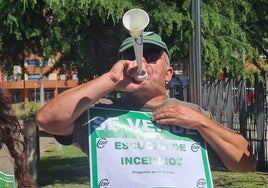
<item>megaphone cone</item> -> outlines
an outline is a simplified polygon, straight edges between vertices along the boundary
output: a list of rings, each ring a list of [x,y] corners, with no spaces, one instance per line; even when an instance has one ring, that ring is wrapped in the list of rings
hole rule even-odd
[[[124,14],[123,19],[123,23],[124,27],[130,31],[131,36],[136,37],[142,35],[143,31],[147,26],[149,23],[149,18],[148,13],[141,9],[131,9]]]

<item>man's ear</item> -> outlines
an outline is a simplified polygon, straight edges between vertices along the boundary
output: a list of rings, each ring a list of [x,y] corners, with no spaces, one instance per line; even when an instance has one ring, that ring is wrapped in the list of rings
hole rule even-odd
[[[172,78],[173,74],[174,71],[172,67],[168,67],[166,73],[166,82],[170,82]]]

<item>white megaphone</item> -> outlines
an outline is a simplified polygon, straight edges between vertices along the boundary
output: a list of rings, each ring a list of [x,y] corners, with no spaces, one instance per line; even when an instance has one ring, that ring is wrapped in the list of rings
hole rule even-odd
[[[140,81],[144,81],[147,77],[147,72],[142,72],[142,64],[143,50],[143,46],[142,37],[144,29],[146,28],[149,23],[149,18],[148,13],[141,9],[131,9],[124,14],[123,19],[123,24],[126,29],[130,31],[130,35],[132,36],[132,39],[134,50],[135,55],[138,66],[138,71],[136,77],[135,75],[135,80]]]

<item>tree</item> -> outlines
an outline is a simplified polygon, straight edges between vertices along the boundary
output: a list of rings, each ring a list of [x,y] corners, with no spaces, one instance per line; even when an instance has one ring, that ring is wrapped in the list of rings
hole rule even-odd
[[[79,79],[84,81],[88,80],[108,70],[117,59],[117,51],[122,40],[130,34],[122,25],[122,16],[129,9],[138,7],[147,11],[150,17],[150,22],[146,30],[154,31],[161,34],[162,38],[167,42],[171,56],[171,60],[173,64],[181,63],[186,65],[189,61],[189,46],[194,26],[191,19],[191,0],[178,1],[172,0],[155,0],[151,1],[139,0],[117,0],[109,1],[97,0],[93,1],[85,0],[56,1],[52,0],[31,0],[1,1],[0,6],[1,13],[0,18],[0,65],[8,67],[15,64],[22,63],[26,52],[31,52],[47,58],[59,51],[63,56],[54,66],[76,67],[79,71]],[[214,79],[220,71],[227,67],[231,70],[230,76],[248,75],[244,67],[243,59],[252,56],[257,57],[267,49],[267,24],[261,24],[267,22],[267,2],[263,0],[232,0],[227,2],[219,0],[202,0],[201,5],[202,35],[202,59],[204,74],[204,79]]]
[[[208,79],[215,78],[219,72],[221,70],[227,67],[231,70],[231,76],[241,75],[244,70],[243,58],[243,54],[249,54],[253,53],[253,49],[250,45],[246,37],[246,33],[242,29],[236,19],[238,15],[242,11],[238,11],[239,9],[243,10],[247,10],[249,5],[246,3],[241,4],[242,1],[230,1],[226,2],[222,1],[207,1],[202,4],[202,29],[203,61],[203,65],[207,71],[205,75]],[[238,17],[246,17],[247,12],[246,12]]]
[[[65,1],[41,0],[34,1],[22,0],[17,2],[9,1],[1,3],[0,8],[4,12],[0,18],[1,24],[0,38],[1,64],[8,68],[17,63],[21,63],[25,56],[25,52],[30,53],[34,53],[43,57],[48,58],[57,52],[61,52],[63,56],[62,61],[58,64],[64,64],[68,66],[74,65],[83,71],[85,67],[89,67],[88,78],[92,78],[100,68],[97,66],[97,71],[92,68],[94,64],[100,65],[92,62],[97,62],[94,56],[102,53],[99,57],[104,57],[103,49],[108,45],[110,51],[115,47],[111,48],[112,42],[115,41],[118,35],[116,33],[113,40],[109,40],[116,30],[112,29],[115,23],[123,13],[123,9],[129,3],[121,0],[113,1],[98,1],[92,2],[85,0],[71,1],[65,4]],[[105,28],[101,26],[106,25]],[[106,38],[110,35],[109,39]]]

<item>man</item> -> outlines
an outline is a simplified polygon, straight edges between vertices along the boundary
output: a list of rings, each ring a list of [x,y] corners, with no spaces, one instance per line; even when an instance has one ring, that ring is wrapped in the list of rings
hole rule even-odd
[[[256,165],[256,161],[253,155],[249,149],[249,144],[240,134],[224,127],[211,119],[211,114],[203,110],[197,105],[169,98],[166,93],[166,86],[172,78],[173,70],[169,65],[169,53],[166,45],[162,40],[160,36],[154,33],[148,33],[143,36],[144,49],[142,70],[147,73],[147,79],[138,83],[134,78],[136,76],[137,68],[131,38],[127,38],[122,44],[119,51],[121,58],[111,69],[110,71],[93,80],[66,91],[57,96],[47,103],[37,114],[36,118],[38,125],[48,132],[54,135],[57,140],[63,144],[69,144],[76,143],[81,147],[83,151],[88,152],[88,146],[87,125],[88,120],[84,112],[94,104],[100,106],[131,110],[148,111],[153,112],[152,121],[161,124],[170,124],[184,128],[198,131],[208,144],[212,150],[209,149],[209,155],[211,166],[217,165],[221,161],[226,168],[232,171],[239,171],[243,172],[255,170]],[[98,101],[105,96],[112,91],[122,91],[126,92],[126,96],[118,100],[112,101],[112,104],[95,104]]]

